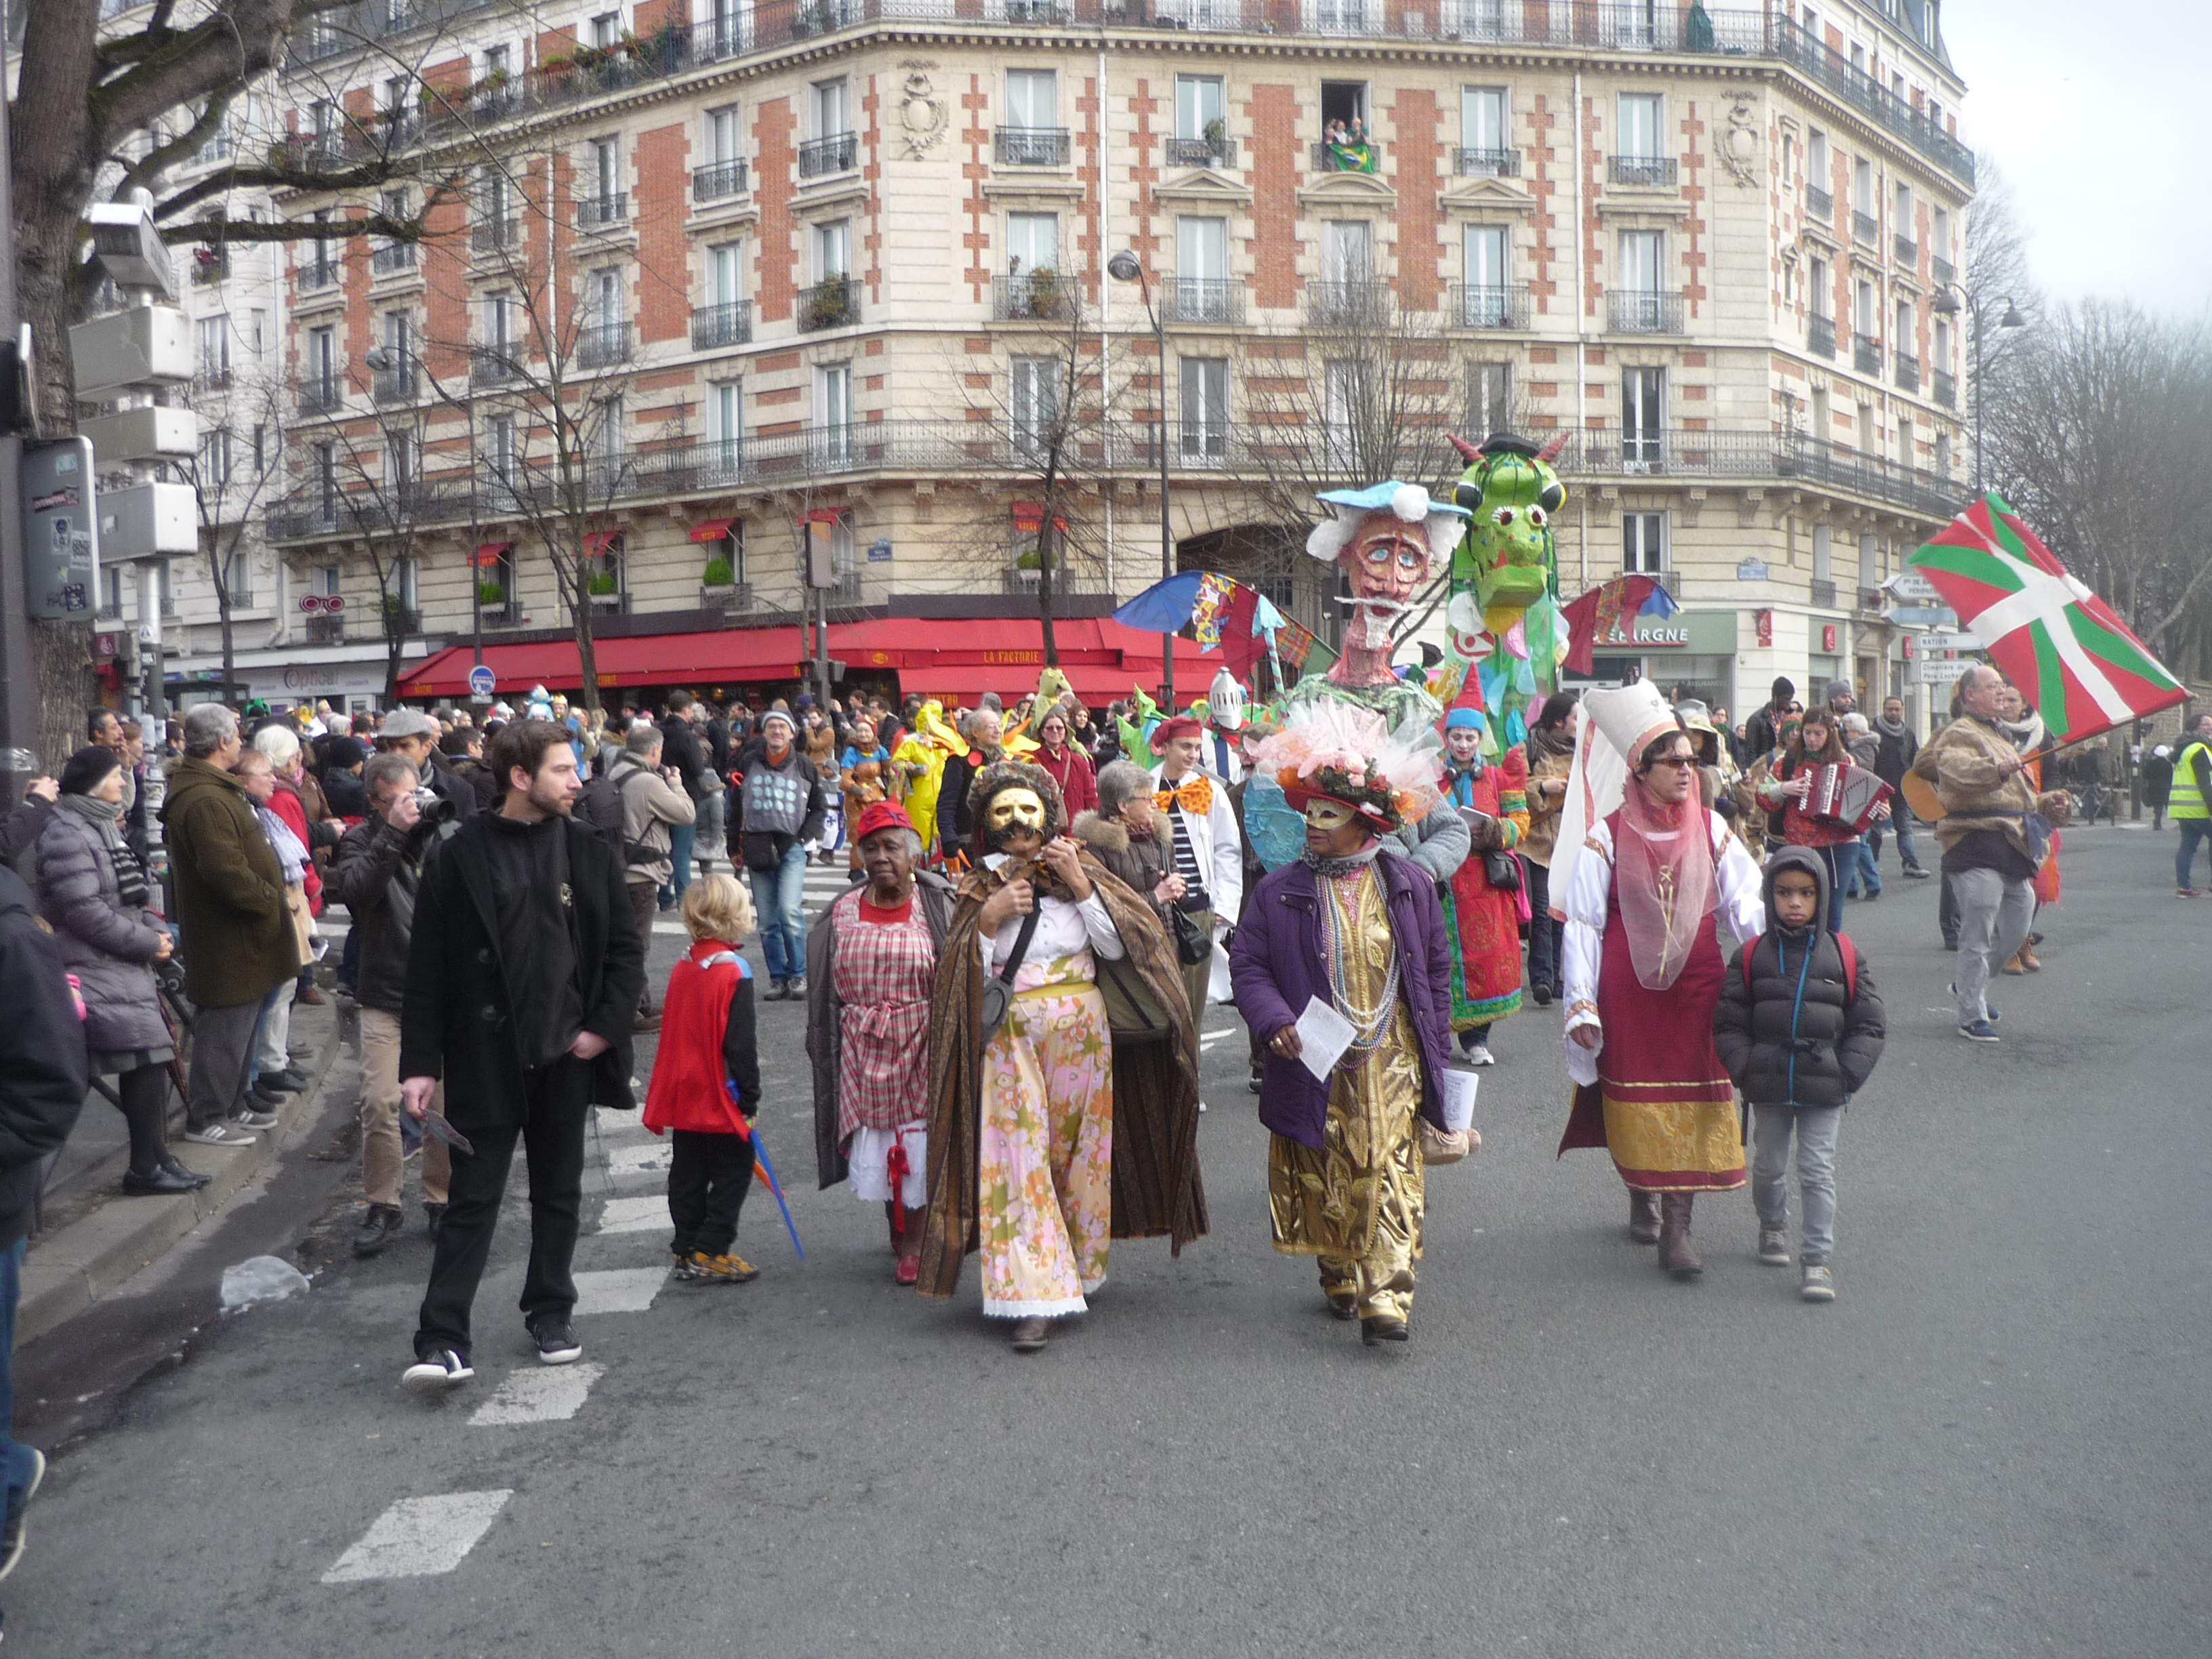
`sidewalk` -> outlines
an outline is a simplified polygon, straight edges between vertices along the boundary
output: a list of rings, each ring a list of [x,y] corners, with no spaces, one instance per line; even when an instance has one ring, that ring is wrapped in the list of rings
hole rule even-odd
[[[350,1016],[342,1018],[336,994],[326,990],[327,1006],[295,1007],[291,1045],[295,1058],[309,1073],[310,1084],[278,1109],[279,1127],[258,1133],[252,1146],[231,1151],[197,1146],[181,1139],[181,1112],[172,1092],[171,1152],[211,1182],[194,1193],[171,1196],[125,1197],[119,1189],[128,1156],[121,1114],[97,1092],[88,1097],[76,1129],[58,1158],[41,1200],[41,1220],[21,1272],[15,1340],[24,1345],[88,1309],[152,1262],[276,1163],[317,1115],[322,1087],[353,1028]]]

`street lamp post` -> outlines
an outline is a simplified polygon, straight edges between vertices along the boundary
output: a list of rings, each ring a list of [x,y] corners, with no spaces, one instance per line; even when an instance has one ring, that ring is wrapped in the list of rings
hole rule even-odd
[[[422,375],[439,401],[463,414],[466,428],[466,445],[470,463],[470,513],[468,583],[471,604],[472,669],[483,665],[482,605],[476,561],[480,533],[472,404],[456,398],[446,390],[438,378],[409,352],[397,353],[378,345],[365,352],[362,362],[374,374],[389,369],[398,372],[411,366]],[[472,674],[471,701],[475,697]]]
[[[1984,319],[1981,307],[1964,286],[1954,281],[1942,286],[1944,290],[1932,305],[1936,314],[1955,318],[1963,309],[1971,315],[1972,325],[1972,363],[1971,392],[1974,407],[1975,436],[1975,492],[1978,498],[1984,492]],[[2002,329],[2022,329],[2027,325],[2009,294],[2003,298],[2005,311],[1996,325]]]
[[[1163,580],[1175,575],[1176,561],[1170,512],[1168,453],[1166,441],[1165,411],[1166,386],[1164,313],[1153,304],[1145,269],[1133,253],[1125,249],[1114,254],[1108,263],[1109,274],[1118,282],[1137,281],[1156,341],[1156,457],[1159,472],[1158,486]],[[1174,634],[1163,634],[1164,707],[1171,716],[1175,707],[1175,675],[1172,651]]]

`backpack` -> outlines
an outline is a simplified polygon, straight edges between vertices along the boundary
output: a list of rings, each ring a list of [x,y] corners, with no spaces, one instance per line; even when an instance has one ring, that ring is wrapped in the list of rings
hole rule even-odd
[[[572,816],[587,825],[621,855],[626,867],[655,863],[663,854],[643,842],[627,839],[625,833],[626,807],[617,778],[611,773],[593,779],[580,790]],[[630,776],[641,775],[641,769],[633,768]]]
[[[1838,933],[1832,935],[1838,946],[1844,972],[1848,1006],[1856,1002],[1858,965],[1854,943],[1848,935]],[[1740,959],[1747,996],[1752,994],[1753,983],[1753,963],[1756,945],[1741,952]]]

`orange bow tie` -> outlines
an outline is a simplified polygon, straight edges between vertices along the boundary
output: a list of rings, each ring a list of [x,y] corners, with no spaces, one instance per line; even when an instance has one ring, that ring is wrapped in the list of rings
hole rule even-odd
[[[1176,788],[1157,792],[1154,797],[1154,805],[1163,811],[1178,805],[1188,814],[1201,817],[1209,815],[1213,796],[1211,779],[1202,773],[1188,780]]]

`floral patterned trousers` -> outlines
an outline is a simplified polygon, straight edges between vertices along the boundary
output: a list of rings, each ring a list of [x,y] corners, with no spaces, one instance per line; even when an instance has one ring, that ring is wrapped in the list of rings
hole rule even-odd
[[[984,1310],[988,1316],[1012,1318],[1079,1314],[1106,1276],[1111,1218],[1111,1033],[1103,999],[1088,975],[1021,990],[1012,1000],[1007,1020],[983,1054],[979,1140],[979,1222]]]

